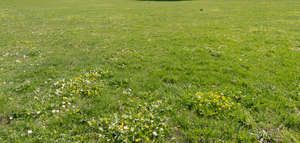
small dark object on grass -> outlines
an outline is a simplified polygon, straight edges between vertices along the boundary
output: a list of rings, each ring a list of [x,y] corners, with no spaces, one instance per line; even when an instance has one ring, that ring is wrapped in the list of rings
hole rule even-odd
[[[202,7],[200,10],[201,11],[203,11]]]

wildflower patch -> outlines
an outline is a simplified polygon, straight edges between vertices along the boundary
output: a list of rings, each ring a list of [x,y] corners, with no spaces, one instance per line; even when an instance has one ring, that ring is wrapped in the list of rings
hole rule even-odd
[[[54,82],[55,94],[58,95],[63,95],[64,97],[65,98],[71,96],[88,96],[99,95],[103,87],[104,83],[103,83],[101,74],[99,72],[93,71],[95,72],[90,72],[83,74],[78,77],[76,77],[67,81],[63,80],[65,79],[56,82],[55,84]]]
[[[110,117],[106,118],[102,118],[98,120],[94,120],[88,121],[89,125],[100,133],[99,136],[102,141],[113,142],[142,142],[157,141],[167,137],[169,133],[167,123],[167,119],[159,114],[156,109],[161,107],[157,103],[162,101],[157,101],[149,104],[147,103],[143,103],[137,108],[133,108],[129,107],[125,112],[121,114],[117,114],[117,113]]]
[[[223,115],[233,110],[239,105],[232,97],[232,96],[225,92],[226,93],[220,92],[215,92],[209,91],[211,92],[198,92],[193,95],[186,95],[185,98],[188,105],[189,106],[197,111],[200,115],[209,116],[219,115]],[[234,96],[234,97],[239,98],[238,96]]]
[[[165,138],[166,138],[169,133],[167,122],[167,118],[160,113],[164,110],[164,105],[162,100],[147,101],[131,96],[132,92],[131,89],[125,89],[122,93],[128,97],[127,101],[124,101],[120,107],[122,110],[121,112],[117,112],[109,116],[105,116],[101,115],[98,117],[88,118],[84,120],[87,124],[86,128],[90,131],[97,134],[98,140],[105,142],[141,142],[160,141]],[[102,74],[98,72],[89,72],[69,80],[61,80],[54,83],[54,96],[58,98],[61,102],[59,104],[60,110],[56,109],[52,109],[52,114],[63,113],[67,112],[72,115],[76,114],[80,116],[85,116],[85,113],[80,110],[77,105],[73,104],[74,99],[82,97],[87,97],[87,98],[100,95],[105,88],[104,80]]]

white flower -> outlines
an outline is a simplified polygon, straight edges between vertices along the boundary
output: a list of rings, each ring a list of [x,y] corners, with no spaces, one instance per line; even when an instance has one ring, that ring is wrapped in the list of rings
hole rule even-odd
[[[128,126],[124,126],[124,129],[127,130],[128,128]]]
[[[59,110],[52,110],[52,113],[59,113],[61,111]]]
[[[132,133],[134,130],[133,126],[131,129]]]
[[[65,108],[65,105],[62,105],[63,108]]]
[[[27,130],[28,134],[32,134],[32,130],[28,130],[28,132]]]
[[[36,114],[40,114],[41,112],[42,111],[37,111]]]
[[[9,53],[7,53],[3,55],[5,57],[9,55]]]
[[[155,136],[159,135],[157,133],[157,132],[154,131],[153,134]]]
[[[63,92],[58,89],[56,89],[55,94],[58,95],[61,93]]]
[[[8,118],[11,120],[14,118],[12,116]]]

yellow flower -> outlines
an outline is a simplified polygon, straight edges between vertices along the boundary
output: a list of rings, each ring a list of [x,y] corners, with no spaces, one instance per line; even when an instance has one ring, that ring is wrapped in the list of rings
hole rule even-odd
[[[120,130],[123,130],[123,122],[120,126]]]
[[[202,105],[203,104],[199,104],[201,108]]]
[[[88,91],[88,95],[91,95],[91,93],[92,92]]]
[[[217,109],[222,110],[222,108],[220,107]]]
[[[146,141],[150,141],[151,140],[147,137],[146,136]]]
[[[67,100],[67,97],[63,97],[63,100]]]
[[[105,124],[108,124],[107,118],[104,118]]]
[[[134,141],[138,142],[142,139],[138,138]]]
[[[150,127],[146,124],[145,127],[148,128]]]

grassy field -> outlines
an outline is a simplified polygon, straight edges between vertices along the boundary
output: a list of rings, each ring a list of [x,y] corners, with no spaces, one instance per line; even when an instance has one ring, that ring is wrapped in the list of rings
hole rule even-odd
[[[300,0],[208,0],[174,1],[102,0],[64,0],[38,1],[0,0],[0,142],[124,142],[283,142],[290,143],[300,141]]]

